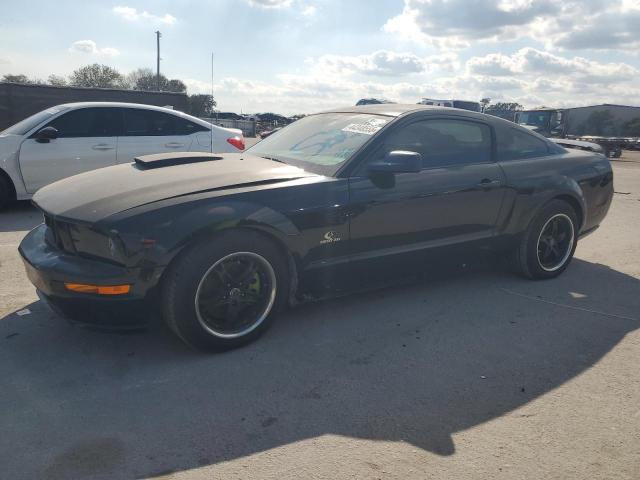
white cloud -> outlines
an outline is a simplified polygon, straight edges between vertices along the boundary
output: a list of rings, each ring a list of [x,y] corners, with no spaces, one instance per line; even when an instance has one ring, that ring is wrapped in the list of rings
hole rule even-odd
[[[563,57],[547,52],[528,47],[521,49],[511,56],[500,54],[489,54],[482,57],[474,57],[468,60],[466,64],[467,73],[479,75],[498,76],[514,76],[549,75],[565,77],[574,81],[587,82],[591,84],[630,82],[635,80],[640,74],[638,69],[626,63],[603,63],[577,56],[570,58]]]
[[[318,74],[343,75],[357,74],[379,76],[401,76],[433,71],[439,69],[446,71],[451,71],[459,66],[456,55],[451,53],[426,57],[420,57],[412,53],[406,53],[381,50],[369,54],[356,56],[350,56],[327,54],[321,56],[317,59],[308,59],[307,61]]]
[[[248,0],[249,5],[264,8],[277,8],[288,7],[292,4],[292,0]]]
[[[125,20],[132,22],[143,21],[154,24],[159,24],[172,25],[176,23],[177,19],[173,16],[167,13],[163,15],[158,15],[150,13],[146,11],[138,11],[136,8],[127,6],[115,6],[112,11]]]
[[[310,5],[305,7],[301,10],[301,13],[303,16],[310,17],[315,15],[317,11],[317,8],[314,6]]]
[[[568,0],[561,2],[550,0],[404,0],[404,8],[400,14],[388,20],[383,27],[384,31],[418,42],[443,48],[465,49],[478,41],[491,42],[508,40],[526,37],[542,42],[549,48],[606,50],[611,49],[638,49],[640,45],[640,2],[636,0]]]
[[[405,0],[404,8],[401,14],[387,21],[384,27],[385,31],[426,43],[453,48],[461,48],[469,46],[472,40],[483,39],[495,39],[511,37],[517,34],[515,29],[529,24],[540,18],[551,16],[557,13],[556,3],[549,0]]]
[[[475,100],[488,96],[495,101],[519,102],[529,108],[543,104],[562,107],[604,103],[640,104],[640,87],[635,80],[640,76],[640,70],[626,63],[603,63],[577,56],[566,57],[531,48],[524,48],[510,55],[496,53],[469,59],[463,68],[459,66],[457,57],[447,54],[423,58],[410,54],[382,51],[360,56],[325,55],[307,62],[307,70],[299,74],[280,74],[272,81],[253,81],[235,78],[223,78],[213,88],[221,109],[250,112],[275,111],[287,114],[312,112],[344,105],[353,105],[359,98],[382,97],[401,103],[415,103],[424,97]],[[212,87],[206,82],[189,79],[186,83],[190,92],[209,93]],[[443,71],[438,62],[451,67],[449,71]],[[440,68],[438,75],[432,75],[430,68]],[[412,81],[402,81],[403,76]]]
[[[108,47],[99,48],[94,40],[80,40],[73,43],[69,49],[70,52],[75,53],[91,54],[95,55],[110,56],[117,56],[120,52],[116,48]]]

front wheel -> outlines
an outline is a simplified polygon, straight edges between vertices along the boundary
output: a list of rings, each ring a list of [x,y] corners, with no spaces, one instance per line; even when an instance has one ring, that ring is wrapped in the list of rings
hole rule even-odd
[[[525,231],[518,247],[514,252],[514,262],[518,272],[529,278],[536,279],[544,279],[553,278],[559,275],[568,267],[577,246],[578,228],[577,215],[571,205],[561,200],[553,200],[546,205],[536,216]]]
[[[9,205],[12,199],[11,189],[8,180],[2,175],[0,175],[0,210],[2,210]]]
[[[176,264],[170,268],[164,281],[163,315],[170,328],[189,345],[202,350],[225,350],[241,346],[254,340],[268,328],[280,308],[285,305],[288,292],[288,279],[287,264],[277,246],[267,238],[253,232],[228,232],[217,236],[193,246],[178,259]]]

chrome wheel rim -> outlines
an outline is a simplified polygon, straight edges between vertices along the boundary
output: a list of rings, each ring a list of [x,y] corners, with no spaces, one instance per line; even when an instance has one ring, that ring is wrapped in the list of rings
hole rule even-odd
[[[574,240],[574,227],[571,218],[564,214],[556,214],[547,220],[542,229],[538,238],[537,247],[537,257],[540,267],[547,272],[552,272],[561,268],[566,262],[570,256],[572,251]]]
[[[198,285],[195,296],[195,311],[200,324],[209,334],[222,338],[237,338],[248,334],[262,324],[272,309],[276,295],[276,277],[272,266],[264,257],[252,252],[236,252],[219,259],[205,272]]]

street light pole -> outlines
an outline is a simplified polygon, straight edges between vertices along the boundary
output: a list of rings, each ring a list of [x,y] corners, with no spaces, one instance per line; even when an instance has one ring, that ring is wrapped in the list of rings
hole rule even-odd
[[[160,59],[161,61],[160,54],[160,43],[161,33],[160,31],[156,31],[157,41],[157,74],[156,76],[157,90],[160,91]]]

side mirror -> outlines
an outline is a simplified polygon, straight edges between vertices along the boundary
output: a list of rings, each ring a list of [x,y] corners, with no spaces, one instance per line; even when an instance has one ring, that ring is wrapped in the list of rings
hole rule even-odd
[[[44,128],[43,128],[36,133],[34,137],[38,143],[47,143],[51,140],[58,138],[58,130],[53,127],[49,126]]]
[[[421,171],[422,167],[422,156],[420,153],[409,151],[396,150],[387,153],[383,161],[375,162],[369,165],[368,169],[370,173],[413,173]]]

